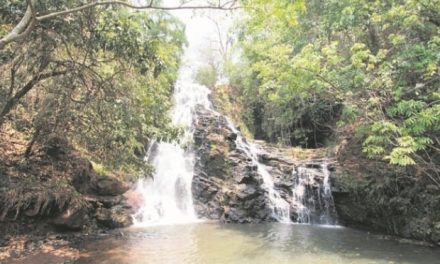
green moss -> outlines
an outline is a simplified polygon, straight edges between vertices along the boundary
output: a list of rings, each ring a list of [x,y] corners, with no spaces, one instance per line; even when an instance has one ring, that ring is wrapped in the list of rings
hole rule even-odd
[[[92,160],[91,164],[92,162],[93,169],[98,175],[103,176],[111,175],[112,171],[104,165],[99,163],[93,162]]]
[[[228,178],[232,177],[233,171],[234,166],[233,165],[232,160],[231,162],[228,158],[225,162],[225,173],[227,178]]]

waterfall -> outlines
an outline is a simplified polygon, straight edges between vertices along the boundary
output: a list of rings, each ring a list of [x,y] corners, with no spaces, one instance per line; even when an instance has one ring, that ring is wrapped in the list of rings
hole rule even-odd
[[[192,149],[193,136],[197,120],[195,108],[200,105],[220,118],[221,114],[214,110],[209,99],[210,89],[192,82],[190,76],[184,69],[180,74],[173,93],[174,107],[171,113],[172,122],[175,126],[183,128],[184,132],[176,142],[161,142],[152,144],[148,150],[146,159],[155,168],[154,178],[139,179],[135,191],[142,196],[142,206],[133,216],[135,225],[140,226],[147,225],[184,223],[193,222],[197,220],[194,208],[191,185],[194,173],[195,155]],[[297,223],[336,224],[336,214],[331,192],[329,167],[326,162],[310,163],[299,167],[294,171],[292,177],[296,180],[292,189],[292,202],[288,203],[289,197],[283,198],[277,189],[266,165],[260,162],[258,157],[263,154],[257,145],[246,141],[242,134],[233,124],[230,119],[226,118],[228,128],[238,135],[235,141],[237,149],[241,150],[257,168],[258,174],[262,177],[263,187],[267,192],[272,218],[280,222],[290,223],[291,206],[297,211]]]
[[[173,96],[174,102],[174,107],[171,114],[173,125],[183,128],[184,132],[178,141],[169,143],[164,141],[156,144],[154,152],[150,146],[148,161],[154,168],[155,172],[153,178],[140,179],[137,184],[135,191],[141,195],[142,199],[142,207],[133,216],[135,225],[171,224],[192,222],[198,219],[197,218],[194,210],[191,187],[194,171],[194,153],[190,147],[192,140],[194,129],[193,122],[195,119],[195,106],[201,105],[208,109],[212,108],[211,104],[208,98],[210,92],[208,88],[191,82],[191,72],[186,68],[182,68],[179,74],[179,78],[176,83]]]
[[[292,190],[293,194],[293,200],[292,202],[297,212],[297,222],[300,223],[325,224],[336,224],[336,212],[334,207],[334,203],[331,191],[330,180],[330,172],[328,164],[325,162],[321,164],[309,164],[298,167],[297,171],[294,171],[296,180]]]
[[[275,188],[273,180],[266,166],[260,162],[259,163],[258,157],[261,153],[261,150],[255,144],[249,143],[246,141],[239,130],[235,128],[235,127],[229,118],[225,118],[227,119],[228,126],[233,132],[237,134],[237,138],[235,142],[238,149],[242,150],[246,155],[247,157],[251,159],[253,164],[257,166],[257,171],[262,177],[264,184],[267,191],[270,204],[269,205],[272,212],[272,217],[278,221],[286,223],[290,222],[290,204],[286,200],[282,198],[280,194]]]

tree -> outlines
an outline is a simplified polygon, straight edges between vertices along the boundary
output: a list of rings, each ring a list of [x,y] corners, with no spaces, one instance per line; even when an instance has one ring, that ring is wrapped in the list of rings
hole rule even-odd
[[[210,9],[231,10],[235,8],[235,1],[230,1],[223,3],[221,1],[215,4],[209,4],[205,6],[193,6],[183,5],[172,7],[166,7],[155,5],[154,1],[150,1],[148,5],[141,6],[137,6],[121,1],[95,1],[91,3],[80,5],[81,1],[73,1],[55,4],[47,3],[43,4],[35,0],[27,0],[26,10],[22,18],[13,29],[0,40],[0,50],[4,48],[8,43],[20,41],[29,40],[29,36],[46,25],[51,23],[51,20],[65,16],[94,9],[95,7],[118,6],[123,6],[135,9],[165,10],[186,9]],[[0,112],[0,129],[3,124],[6,116],[14,107],[19,100],[29,92],[36,84],[45,79],[59,75],[62,71],[52,71],[45,72],[46,66],[41,67],[40,71],[20,90],[12,96],[11,95],[9,100],[3,107]],[[23,4],[16,4],[10,3],[12,7],[19,9],[24,7]],[[46,15],[38,15],[44,12],[39,10],[50,10]],[[2,6],[8,6],[5,2]],[[58,8],[63,10],[58,12]]]
[[[0,39],[0,49],[4,48],[5,45],[9,43],[19,41],[27,37],[34,29],[38,23],[58,17],[67,15],[100,6],[108,6],[117,5],[134,9],[143,10],[141,9],[160,10],[195,9],[207,9],[228,10],[232,10],[237,8],[235,5],[237,1],[227,1],[225,2],[219,1],[213,4],[209,4],[204,6],[194,6],[184,5],[169,7],[156,5],[154,0],[150,0],[147,5],[133,5],[126,1],[94,1],[90,3],[68,8],[58,11],[53,11],[43,15],[39,15],[37,4],[40,3],[36,0],[27,0],[27,5],[25,13],[20,21],[10,32]]]
[[[81,10],[74,19],[66,19],[59,17],[40,22],[25,39],[24,43],[12,42],[0,52],[1,65],[0,100],[3,121],[8,120],[13,128],[29,134],[29,144],[26,154],[32,155],[32,146],[37,142],[43,144],[52,134],[67,138],[71,143],[84,149],[97,161],[114,168],[124,168],[128,170],[137,170],[143,167],[142,156],[145,144],[152,138],[167,139],[175,137],[178,131],[171,126],[167,113],[171,105],[170,98],[185,40],[184,26],[171,15],[159,11],[149,12],[133,12],[123,8],[105,10],[92,8]],[[2,9],[2,27],[14,24],[17,10],[23,8],[22,3],[16,3],[7,9]],[[76,4],[71,1],[59,2],[54,8],[62,8]],[[48,11],[52,3],[45,3],[37,7]]]
[[[238,85],[242,87],[242,100],[249,110],[244,116],[252,130],[270,140],[296,144],[307,141],[326,127],[331,131],[348,126],[355,126],[358,136],[363,142],[363,151],[369,158],[385,160],[392,164],[409,168],[416,167],[435,183],[440,184],[440,160],[439,119],[440,49],[438,33],[439,29],[440,5],[438,1],[414,0],[367,1],[363,0],[349,1],[324,0],[302,1],[251,1],[244,2],[254,8],[246,10],[248,16],[240,22],[243,29],[239,34],[244,52],[245,71],[241,71]],[[318,138],[326,136],[319,133]]]

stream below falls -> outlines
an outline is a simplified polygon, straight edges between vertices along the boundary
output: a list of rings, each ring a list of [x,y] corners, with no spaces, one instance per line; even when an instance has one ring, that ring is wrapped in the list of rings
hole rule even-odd
[[[118,264],[167,263],[192,264],[241,263],[265,264],[272,263],[293,263],[297,264],[306,263],[322,264],[337,263],[342,264],[349,263],[353,264],[362,263],[406,263],[429,264],[440,263],[440,250],[433,248],[404,244],[365,232],[342,227],[299,224],[282,224],[278,223],[264,224],[250,224],[242,225],[236,224],[196,223],[192,224],[130,228],[124,231],[124,236],[109,236],[97,241],[84,242],[81,246],[81,258],[74,263],[111,263]]]

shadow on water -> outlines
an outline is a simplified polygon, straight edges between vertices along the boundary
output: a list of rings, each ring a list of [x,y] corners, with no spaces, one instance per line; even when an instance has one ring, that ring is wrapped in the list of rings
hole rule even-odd
[[[76,263],[117,263],[121,264],[136,263],[263,263],[356,263],[410,263],[425,264],[440,263],[440,250],[426,247],[399,243],[395,241],[380,239],[376,236],[368,233],[347,228],[341,228],[304,225],[270,224],[224,225],[212,223],[166,226],[137,229],[127,229],[124,236],[120,237],[111,236],[98,241],[90,241],[80,245],[82,256]]]

